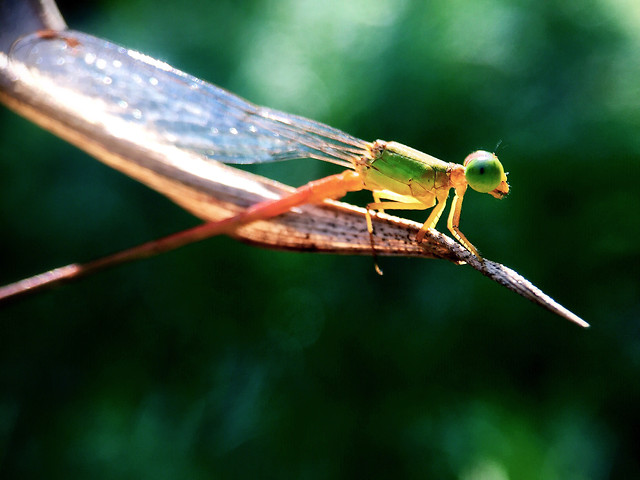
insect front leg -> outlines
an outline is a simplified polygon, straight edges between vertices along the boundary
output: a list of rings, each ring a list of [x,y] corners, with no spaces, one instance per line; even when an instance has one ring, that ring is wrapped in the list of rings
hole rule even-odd
[[[479,259],[482,260],[482,258],[477,250],[460,230],[459,227],[461,210],[464,194],[466,190],[466,185],[463,187],[456,188],[456,192],[453,200],[447,224],[448,228],[453,235],[462,245]]]

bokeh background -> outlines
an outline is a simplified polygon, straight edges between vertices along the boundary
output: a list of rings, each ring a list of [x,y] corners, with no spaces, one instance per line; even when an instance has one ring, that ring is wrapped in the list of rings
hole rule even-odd
[[[381,258],[385,276],[376,276],[370,258],[288,253],[256,249],[222,236],[149,260],[121,267],[0,309],[0,475],[4,478],[419,478],[476,480],[640,478],[640,224],[640,8],[633,0],[537,1],[282,0],[165,2],[130,0],[59,4],[70,26],[150,54],[259,103],[317,119],[366,139],[396,140],[449,161],[460,161],[475,148],[493,149],[498,141],[513,193],[503,201],[469,192],[463,212],[463,230],[487,257],[511,266],[594,326],[585,331],[539,308],[467,268],[440,261]],[[73,261],[86,260],[199,223],[167,200],[3,108],[0,112],[0,280],[4,283]],[[295,185],[336,171],[331,165],[292,162],[264,167],[263,173]]]

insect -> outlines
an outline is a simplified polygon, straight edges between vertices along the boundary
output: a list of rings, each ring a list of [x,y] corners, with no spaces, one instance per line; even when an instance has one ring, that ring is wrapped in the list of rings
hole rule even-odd
[[[149,255],[234,229],[243,224],[279,215],[298,205],[343,197],[348,192],[366,189],[372,191],[374,201],[367,206],[367,226],[373,243],[370,210],[416,210],[433,209],[415,238],[420,243],[429,229],[435,228],[445,208],[450,189],[455,191],[447,224],[454,237],[475,256],[480,257],[478,251],[459,229],[462,200],[468,188],[502,199],[510,191],[502,164],[495,154],[480,150],[468,155],[462,164],[448,163],[399,143],[382,141],[367,142],[324,124],[298,116],[255,105],[219,87],[205,82],[144,55],[82,33],[45,31],[29,35],[17,41],[12,48],[9,59],[25,66],[30,74],[42,81],[50,81],[67,89],[70,101],[80,101],[92,108],[122,120],[131,128],[137,128],[160,141],[197,154],[206,159],[231,164],[261,163],[295,159],[312,158],[330,162],[346,168],[343,172],[309,182],[282,198],[259,203],[230,218],[198,227],[112,256],[117,262]]]

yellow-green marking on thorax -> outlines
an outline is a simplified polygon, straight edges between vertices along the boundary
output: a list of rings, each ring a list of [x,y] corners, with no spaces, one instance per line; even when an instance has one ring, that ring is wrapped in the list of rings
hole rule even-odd
[[[374,191],[388,191],[400,196],[408,197],[408,201],[424,201],[431,205],[435,194],[439,190],[450,188],[448,172],[451,165],[436,158],[396,142],[386,142],[378,141],[373,144],[372,156],[359,170],[366,188]]]

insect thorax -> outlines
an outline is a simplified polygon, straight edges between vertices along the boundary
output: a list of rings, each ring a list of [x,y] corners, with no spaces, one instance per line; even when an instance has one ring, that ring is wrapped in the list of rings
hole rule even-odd
[[[418,199],[430,200],[439,191],[450,189],[449,173],[451,165],[433,157],[395,142],[386,142],[378,140],[372,146],[370,158],[366,159],[357,169],[363,178],[366,188],[373,190],[387,190],[397,194]]]

